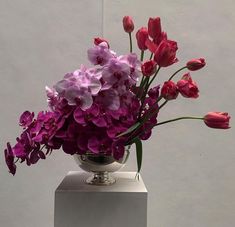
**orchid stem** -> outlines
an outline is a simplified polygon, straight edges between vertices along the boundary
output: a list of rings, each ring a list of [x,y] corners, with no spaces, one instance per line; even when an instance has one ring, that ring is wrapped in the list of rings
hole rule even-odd
[[[168,80],[168,81],[172,80],[175,75],[181,71],[187,68],[187,66],[185,66],[181,68],[174,73]]]
[[[127,34],[129,34],[130,46],[130,52],[131,54],[133,50],[132,43],[132,37],[131,33],[131,32]]]
[[[181,117],[177,118],[165,121],[161,122],[156,124],[155,126],[157,126],[168,123],[180,120],[187,119],[204,120],[203,119],[205,118],[201,117]]]

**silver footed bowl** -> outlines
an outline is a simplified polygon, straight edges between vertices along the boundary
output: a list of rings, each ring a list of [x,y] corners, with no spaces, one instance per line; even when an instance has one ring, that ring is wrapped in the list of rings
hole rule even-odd
[[[126,147],[124,155],[121,159],[117,160],[111,155],[99,154],[89,153],[82,155],[77,154],[73,155],[76,162],[80,168],[87,172],[89,172],[93,173],[93,176],[89,177],[86,181],[86,183],[93,185],[110,185],[116,182],[116,180],[109,174],[120,170],[125,165],[128,159],[130,151],[129,153],[130,146]]]

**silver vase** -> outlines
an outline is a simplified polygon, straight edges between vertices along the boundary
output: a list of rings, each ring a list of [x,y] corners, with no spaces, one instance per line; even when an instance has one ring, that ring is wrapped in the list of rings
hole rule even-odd
[[[75,153],[74,158],[79,167],[84,170],[84,171],[93,173],[93,176],[89,177],[86,181],[86,183],[93,185],[110,185],[115,183],[117,181],[109,174],[117,171],[123,167],[127,161],[129,156],[129,148],[131,147],[127,146],[125,150],[124,156],[120,159],[118,160],[114,159],[114,157],[110,155],[100,154],[96,154],[89,152],[87,154],[81,155],[76,154]]]

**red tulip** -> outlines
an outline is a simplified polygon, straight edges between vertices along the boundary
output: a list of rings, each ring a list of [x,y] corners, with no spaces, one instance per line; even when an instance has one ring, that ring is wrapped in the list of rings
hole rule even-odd
[[[157,49],[158,45],[157,47],[157,44],[154,43],[154,41],[152,41],[148,38],[145,43],[145,44],[150,52],[153,53],[155,53]]]
[[[147,28],[143,27],[139,29],[136,34],[137,44],[140,50],[146,50],[147,48],[146,43],[145,45],[147,38],[148,40],[148,33]]]
[[[176,99],[179,93],[178,89],[176,85],[173,81],[166,81],[163,86],[161,90],[161,96],[167,100],[169,100]]]
[[[155,17],[157,18],[149,18],[148,25],[148,33],[151,38],[156,39],[161,35],[161,22],[160,17]]]
[[[222,112],[208,112],[204,117],[204,121],[207,126],[213,128],[222,129],[226,129],[230,128],[229,124],[230,116],[229,117],[228,113]]]
[[[187,65],[188,70],[194,71],[198,70],[202,68],[206,65],[205,59],[204,58],[201,58],[197,59],[193,59],[187,62],[186,67]]]
[[[144,76],[149,76],[153,75],[153,74],[156,70],[156,64],[153,60],[149,60],[149,61],[144,62],[144,64],[142,64],[141,69]]]
[[[166,67],[171,65],[177,62],[179,60],[176,58],[176,54],[177,48],[178,50],[177,44],[175,41],[167,40],[163,40],[158,47],[155,53],[154,58],[154,59],[160,67]]]
[[[181,80],[177,82],[177,85],[178,89],[182,96],[186,97],[187,98],[197,98],[199,95],[199,90],[196,83],[192,79],[190,75],[190,73],[188,73],[184,75]]]
[[[163,40],[167,40],[167,33],[165,32],[161,32],[161,33],[157,38],[153,39],[153,42],[157,45],[159,45]]]
[[[129,16],[124,16],[123,19],[123,27],[125,31],[125,32],[129,33],[133,32],[134,28],[134,24],[132,18]]]
[[[94,44],[97,45],[98,45],[103,42],[107,43],[109,49],[109,46],[110,48],[108,41],[102,38],[98,37],[95,37],[97,38],[94,38]]]

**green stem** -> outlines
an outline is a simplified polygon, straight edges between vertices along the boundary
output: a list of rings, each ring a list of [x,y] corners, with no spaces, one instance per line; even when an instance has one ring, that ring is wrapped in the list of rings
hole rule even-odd
[[[159,67],[154,75],[151,79],[148,86],[149,87],[156,77],[161,67]]]
[[[175,121],[177,121],[185,119],[201,120],[205,120],[204,119],[203,117],[180,117],[178,118],[173,119],[166,121],[165,121],[158,123],[155,125],[154,126],[154,127],[160,125],[168,123]],[[139,137],[143,132],[139,133],[141,134],[136,135],[132,138],[129,138],[131,139],[127,141],[127,144],[132,144],[135,140],[135,139]],[[141,123],[137,129],[139,129],[139,127],[141,127],[144,123],[144,121],[142,122]]]
[[[145,98],[146,94],[147,94],[148,86],[149,81],[150,77],[146,77],[144,85],[144,96],[141,98]]]
[[[187,119],[204,120],[203,119],[205,118],[201,117],[181,117],[177,118],[165,121],[158,123],[154,126],[156,126],[168,123],[180,120]]]
[[[137,94],[137,97],[141,99],[141,98],[142,94],[141,96],[142,87],[144,87],[147,81],[145,76],[143,74],[139,88],[139,90]]]
[[[130,48],[130,52],[131,54],[133,50],[132,43],[132,37],[131,33],[127,33],[129,34]]]
[[[153,53],[151,53],[149,60],[151,60],[153,56]]]
[[[154,127],[160,125],[176,121],[186,119],[190,119],[201,120],[205,119],[202,117],[181,117],[177,118],[161,122],[156,124]],[[137,138],[142,134],[144,133],[142,131],[141,133],[137,135],[133,138],[128,141],[128,144],[132,144],[136,139]]]
[[[163,106],[167,104],[168,100],[166,100],[159,106],[158,110],[160,110]]]
[[[144,57],[144,50],[141,50],[141,56],[140,60],[143,61]]]
[[[188,67],[186,66],[185,66],[181,68],[174,73],[168,80],[168,81],[172,80],[175,75],[186,68]]]
[[[142,110],[143,105],[146,98],[147,93],[150,86],[156,77],[161,67],[159,67],[156,71],[153,77],[152,77],[150,81],[149,82],[150,77],[147,77],[146,79],[147,83],[145,89],[144,94],[142,98],[142,106],[140,110]]]
[[[140,87],[142,87],[145,81],[145,77],[146,78],[143,74],[142,76],[141,83],[140,82]]]
[[[156,77],[161,67],[159,67],[156,71],[154,75],[149,82],[149,78],[151,77],[147,77],[146,82],[147,80],[147,83],[144,93],[143,97],[141,97],[141,100],[142,104],[141,105],[139,114],[138,119],[142,118],[141,117],[141,115],[144,105],[144,104],[148,90],[150,86]],[[157,102],[159,101],[161,100],[157,100]]]

